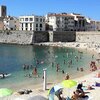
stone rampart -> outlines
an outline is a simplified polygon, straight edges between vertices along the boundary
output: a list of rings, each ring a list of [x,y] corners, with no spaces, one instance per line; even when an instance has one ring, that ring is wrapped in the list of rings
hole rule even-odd
[[[43,42],[80,42],[89,43],[91,42],[100,43],[100,32],[56,32],[50,31],[48,32],[44,31],[46,32],[41,32],[37,31],[39,32],[27,31],[0,31],[0,43],[4,43],[17,44],[31,44]]]
[[[49,42],[49,35],[47,31],[41,32],[43,31],[38,31],[33,33],[32,43],[36,43],[45,42]]]
[[[91,43],[100,43],[100,32],[98,31],[89,32],[91,31],[87,32],[76,32],[76,42],[80,42]]]
[[[65,31],[59,32],[55,32],[54,30],[53,35],[53,42],[60,42],[58,41],[63,42],[75,42],[76,38],[76,32],[70,31],[63,32]]]
[[[0,43],[5,43],[18,44],[31,44],[32,43],[33,33],[32,32],[22,31],[1,31],[0,34]]]

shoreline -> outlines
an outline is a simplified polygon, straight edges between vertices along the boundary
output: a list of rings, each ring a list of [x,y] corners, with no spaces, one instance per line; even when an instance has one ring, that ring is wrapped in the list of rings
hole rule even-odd
[[[43,46],[41,45],[45,46],[49,46],[62,47],[68,47],[78,49],[79,51],[83,50],[81,51],[87,50],[87,52],[91,52],[90,53],[98,55],[100,49],[98,48],[99,49],[90,47],[88,46],[92,44],[84,43],[76,43],[78,42],[74,43],[76,42],[72,43],[64,43],[58,42],[60,43],[37,43],[34,45],[38,45]],[[40,93],[42,95],[46,97],[47,97],[47,91],[43,91],[42,88],[42,84],[40,84],[36,85],[28,86],[28,90],[30,86],[30,90],[31,89],[36,93],[33,95],[36,95]],[[89,72],[88,70],[87,75],[85,72],[85,75],[80,75],[82,76],[78,75],[78,76],[74,78],[70,78],[75,80],[78,81],[82,81],[83,79],[83,81],[94,75],[94,74],[98,72],[98,70],[94,72]],[[13,100],[13,97],[17,97],[17,96],[20,97],[22,96],[18,95],[16,96],[16,92],[14,95],[3,98],[2,100],[6,100],[6,99],[6,98],[10,98],[12,99],[7,99],[8,100]],[[58,83],[59,82],[54,83],[50,82],[52,84],[48,84],[47,88],[48,87],[49,88]],[[27,96],[24,95],[21,97],[26,99],[23,100],[25,100],[29,97],[26,95]],[[97,99],[93,99],[95,100],[99,100],[98,97]],[[78,48],[77,46],[78,44]],[[43,92],[40,92],[41,91]],[[30,95],[31,97],[31,94]]]

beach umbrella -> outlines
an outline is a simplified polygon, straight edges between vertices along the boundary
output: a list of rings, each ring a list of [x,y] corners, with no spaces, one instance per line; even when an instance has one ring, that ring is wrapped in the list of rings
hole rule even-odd
[[[36,95],[36,96],[31,97],[26,100],[47,100],[47,98],[45,98],[45,97],[40,95]]]
[[[70,98],[70,88],[71,88],[77,85],[77,82],[73,80],[65,80],[61,82],[61,83],[64,88],[68,88],[68,95]]]
[[[65,80],[61,82],[62,86],[66,88],[71,88],[77,85],[77,82],[73,80]]]
[[[14,92],[13,91],[9,89],[5,88],[1,88],[0,91],[0,97],[2,97],[10,95]]]
[[[63,87],[59,85],[56,85],[52,87],[48,92],[48,94],[54,94],[60,90],[64,88]]]

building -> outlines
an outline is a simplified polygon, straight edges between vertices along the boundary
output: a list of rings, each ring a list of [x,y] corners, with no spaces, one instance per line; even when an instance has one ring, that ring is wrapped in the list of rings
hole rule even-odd
[[[33,30],[34,31],[45,31],[45,17],[43,16],[38,16],[33,15],[29,16],[20,16],[19,19],[19,30],[24,30],[29,31]]]
[[[4,25],[3,21],[0,21],[0,30],[4,30]]]
[[[100,21],[95,21],[96,29],[96,31],[100,31]]]
[[[4,26],[4,30],[19,30],[19,20],[15,17],[8,16],[3,19]]]
[[[96,21],[89,18],[87,18],[86,25],[86,31],[100,31],[100,21]]]
[[[5,17],[7,14],[6,10],[7,10],[6,6],[2,6],[4,5],[0,6],[0,17]]]
[[[74,27],[75,25],[74,30],[77,31],[85,31],[86,29],[86,17],[81,15],[82,14],[71,13],[72,16],[74,16],[74,20],[75,24]]]
[[[46,16],[46,23],[48,26],[48,30],[57,31],[74,31],[74,17],[72,15],[65,13],[55,14],[57,13],[51,13],[47,15]]]

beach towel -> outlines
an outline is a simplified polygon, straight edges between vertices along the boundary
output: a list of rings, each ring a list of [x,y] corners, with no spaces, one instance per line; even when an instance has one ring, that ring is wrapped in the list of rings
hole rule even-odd
[[[100,83],[96,82],[95,85],[95,86],[100,87]]]

